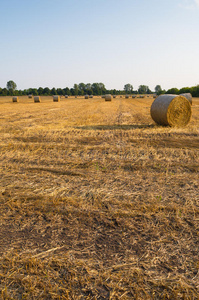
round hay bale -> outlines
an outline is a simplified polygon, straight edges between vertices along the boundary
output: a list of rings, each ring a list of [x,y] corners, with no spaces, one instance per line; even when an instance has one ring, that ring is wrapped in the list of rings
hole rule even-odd
[[[15,102],[19,102],[19,97],[17,96],[13,96],[12,101]]]
[[[32,98],[32,95],[30,94],[29,93],[28,98]]]
[[[154,93],[153,98],[156,98],[158,96],[155,94]]]
[[[65,95],[65,98],[68,98],[68,95]]]
[[[34,96],[34,102],[37,103],[41,102],[41,100],[40,96]]]
[[[116,95],[113,95],[113,98],[116,98]]]
[[[77,98],[77,95],[74,97]]]
[[[132,95],[132,98],[136,98],[136,95]]]
[[[129,98],[129,95],[125,95],[125,98]]]
[[[60,96],[58,95],[54,95],[53,97],[53,101],[56,102],[60,102]]]
[[[89,98],[93,98],[93,95],[90,95]]]
[[[154,121],[158,124],[160,125],[171,126],[181,127],[185,126],[189,123],[191,116],[191,107],[190,103],[185,97],[176,95],[168,94],[164,94],[166,95],[161,95],[156,98],[152,104],[151,109],[151,116]]]
[[[191,93],[184,93],[180,94],[180,96],[184,96],[190,103],[192,106],[192,97]]]
[[[105,98],[105,95],[102,95],[101,98]]]
[[[89,95],[85,95],[85,99],[89,99]]]
[[[105,97],[105,101],[111,101],[112,99],[112,95],[110,94],[106,94]]]
[[[122,96],[119,97],[122,98]]]

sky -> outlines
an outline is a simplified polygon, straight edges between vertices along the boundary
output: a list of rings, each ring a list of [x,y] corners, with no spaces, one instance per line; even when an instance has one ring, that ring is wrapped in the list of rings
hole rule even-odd
[[[123,89],[125,84],[129,83],[133,85],[134,90],[138,89],[139,85],[147,85],[153,92],[156,85],[161,85],[162,89],[189,87],[199,84],[199,0],[0,0],[0,87],[4,88],[9,80],[13,80],[17,85],[17,89],[37,88],[41,87],[58,88],[73,87],[75,83],[85,83],[103,82],[107,89]]]

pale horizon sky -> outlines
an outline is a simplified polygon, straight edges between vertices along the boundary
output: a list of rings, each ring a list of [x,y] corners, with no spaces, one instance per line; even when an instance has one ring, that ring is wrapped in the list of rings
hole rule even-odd
[[[17,89],[21,89],[45,87],[54,88],[72,88],[74,84],[100,82],[104,83],[107,89],[123,89],[124,85],[128,83],[132,84],[135,91],[142,84],[149,86],[152,91],[158,83],[163,89],[189,87],[199,84],[199,0],[67,0],[0,0],[0,11],[1,15],[0,22],[1,39],[0,52],[0,87],[4,88],[10,79],[17,83]]]

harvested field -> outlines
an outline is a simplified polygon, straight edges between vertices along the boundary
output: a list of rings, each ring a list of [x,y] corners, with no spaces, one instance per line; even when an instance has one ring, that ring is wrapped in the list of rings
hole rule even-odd
[[[41,104],[36,106],[28,97],[21,97],[18,105],[12,104],[12,97],[0,97],[0,273],[0,289],[2,299],[113,299],[198,299],[199,289],[199,98],[193,98],[191,122],[184,128],[171,128],[157,126],[150,117],[150,108],[154,98],[134,99],[117,98],[106,102],[100,96],[85,100],[83,95],[77,99],[70,97],[59,102],[52,102],[52,97],[41,97]]]

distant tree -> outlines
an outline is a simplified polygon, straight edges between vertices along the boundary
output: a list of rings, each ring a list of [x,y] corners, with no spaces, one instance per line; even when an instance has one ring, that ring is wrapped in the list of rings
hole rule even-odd
[[[138,89],[139,94],[146,94],[147,92],[148,89],[149,91],[149,87],[145,85],[140,85]]]
[[[52,95],[56,95],[57,93],[57,91],[55,87],[53,87],[50,91],[51,96]]]
[[[67,87],[63,89],[64,93],[64,95],[70,95],[71,93],[70,94],[70,89]]]
[[[77,96],[78,95],[79,87],[78,89],[78,84],[74,84],[74,88],[73,86],[74,91],[74,95]]]
[[[162,93],[162,89],[160,85],[156,85],[155,90],[156,94],[159,95]]]
[[[188,87],[184,87],[179,90],[179,94],[186,93],[190,93],[191,89],[191,88]]]
[[[46,87],[43,89],[43,93],[41,94],[48,96],[46,95],[50,95],[50,89],[47,87]]]
[[[13,94],[17,87],[16,83],[14,81],[10,80],[11,81],[8,81],[6,86],[9,93],[9,94]]]
[[[79,83],[78,87],[79,93],[80,95],[84,95],[85,93],[85,84],[83,83]]]
[[[60,95],[64,95],[64,92],[62,88],[57,88],[57,94]]]
[[[40,86],[37,90],[38,95],[42,95],[43,93],[43,88],[41,87]]]
[[[133,86],[129,83],[124,85],[124,89],[125,93],[130,94],[133,92]]]
[[[92,89],[92,85],[89,83],[88,82],[85,86],[85,92],[89,95],[91,95],[93,93]]]
[[[179,90],[176,88],[172,88],[168,90],[167,89],[166,94],[179,94]]]

